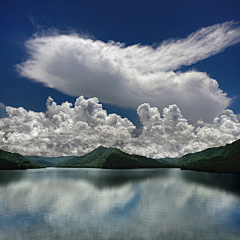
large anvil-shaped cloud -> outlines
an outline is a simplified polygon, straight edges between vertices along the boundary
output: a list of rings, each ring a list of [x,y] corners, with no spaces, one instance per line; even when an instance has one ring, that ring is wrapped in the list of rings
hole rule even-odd
[[[40,82],[49,87],[54,88],[66,94],[74,96],[96,97],[102,102],[129,108],[136,108],[141,104],[146,102],[161,109],[170,104],[177,104],[186,118],[195,122],[201,118],[206,121],[211,121],[229,105],[230,101],[226,94],[219,87],[217,81],[209,77],[206,73],[196,71],[178,72],[181,67],[193,64],[209,57],[240,41],[240,28],[238,24],[232,21],[203,28],[182,39],[165,41],[157,47],[136,45],[126,46],[121,43],[110,41],[106,43],[101,41],[84,38],[76,34],[64,35],[59,34],[43,36],[36,36],[25,43],[30,57],[17,66],[19,73],[23,76],[35,81]]]

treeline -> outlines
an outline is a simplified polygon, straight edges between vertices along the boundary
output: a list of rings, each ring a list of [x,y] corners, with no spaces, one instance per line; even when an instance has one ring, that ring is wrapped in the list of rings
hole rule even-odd
[[[156,160],[149,158],[137,155],[131,155],[121,151],[121,150],[114,148],[106,148],[101,146],[89,153],[83,156],[77,157],[73,159],[62,164],[58,165],[58,167],[66,167],[89,168],[93,168],[116,169],[124,169],[145,168],[164,168],[175,167],[172,165],[166,164],[158,162]]]
[[[94,150],[83,156],[42,157],[36,156],[29,156],[25,157],[16,153],[11,153],[0,149],[0,170],[13,169],[24,169],[45,167],[48,166],[74,168],[94,168],[117,169],[151,168],[171,168],[175,167],[180,168],[183,170],[192,170],[210,172],[233,173],[240,173],[240,139],[234,142],[225,146],[208,149],[200,152],[188,154],[180,158],[173,158],[153,159],[142,156],[128,154],[116,148],[107,148],[101,146]]]
[[[191,170],[209,172],[235,173],[240,173],[240,139],[234,142],[225,146],[207,149],[201,152],[188,154],[182,157],[175,162],[174,163],[175,165],[180,167],[183,170]]]

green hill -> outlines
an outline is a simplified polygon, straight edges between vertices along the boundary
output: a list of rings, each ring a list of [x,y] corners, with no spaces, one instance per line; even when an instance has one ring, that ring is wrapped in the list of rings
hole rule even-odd
[[[49,167],[57,165],[67,161],[76,157],[77,156],[66,156],[54,157],[50,157],[34,156],[24,156],[27,158],[34,161],[40,163],[38,164],[43,164]]]
[[[4,170],[23,169],[28,169],[45,167],[46,166],[42,165],[30,160],[27,158],[17,153],[11,153],[0,149],[0,170]]]
[[[175,164],[180,167],[184,170],[192,170],[210,172],[215,172],[236,173],[240,173],[240,139],[234,142],[225,146],[218,147],[209,149],[196,153],[187,154],[176,161]]]
[[[118,149],[114,148],[106,148],[101,146],[89,153],[83,156],[77,157],[71,160],[57,166],[60,167],[93,168],[117,169],[124,169],[147,168],[166,168],[173,167],[172,165],[160,163],[155,160],[145,157],[136,155],[132,155],[125,153]]]
[[[106,148],[102,146],[83,156],[76,157],[72,156],[62,157],[51,157],[29,156],[25,157],[16,153],[11,153],[0,149],[0,170],[11,169],[20,169],[37,168],[49,166],[80,168],[94,168],[117,169],[153,168],[166,168],[179,167],[183,170],[192,170],[208,172],[240,173],[240,140],[239,140],[225,146],[207,149],[200,152],[188,154],[178,159],[170,158],[158,159],[154,160],[143,156],[127,154],[116,148]]]

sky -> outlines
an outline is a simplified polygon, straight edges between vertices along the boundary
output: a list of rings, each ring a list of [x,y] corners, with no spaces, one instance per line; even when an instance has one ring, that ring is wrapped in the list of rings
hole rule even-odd
[[[179,157],[188,153],[200,151],[210,147],[222,146],[240,138],[240,16],[240,2],[232,0],[206,0],[118,1],[77,1],[73,0],[67,1],[10,1],[0,0],[0,149],[27,155],[53,156],[68,155],[83,155],[101,145],[108,147],[116,147],[126,152],[155,158],[170,157]]]

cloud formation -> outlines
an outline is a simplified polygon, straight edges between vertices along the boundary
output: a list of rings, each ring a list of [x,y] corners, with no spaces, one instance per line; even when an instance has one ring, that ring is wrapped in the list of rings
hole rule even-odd
[[[232,21],[203,28],[191,34],[187,38],[165,41],[157,47],[137,45],[127,46],[122,43],[111,41],[106,43],[99,40],[94,40],[82,37],[76,34],[64,35],[58,33],[41,36],[37,35],[25,43],[30,57],[16,67],[22,76],[41,83],[48,87],[54,88],[66,94],[73,96],[97,97],[102,102],[128,108],[136,108],[141,104],[147,102],[156,107],[162,109],[170,104],[177,104],[186,118],[196,123],[201,118],[205,121],[211,122],[214,118],[224,111],[230,103],[230,99],[219,87],[217,81],[209,77],[206,73],[196,71],[180,72],[179,69],[183,66],[188,66],[222,51],[226,48],[240,41],[240,28],[238,24]]]
[[[46,113],[38,112],[28,111],[21,107],[17,108],[10,107],[6,107],[8,117],[0,119],[0,148],[8,151],[15,152],[25,155],[57,156],[66,155],[82,155],[87,153],[101,145],[108,147],[115,147],[129,153],[142,155],[153,158],[170,157],[178,157],[191,152],[196,152],[211,147],[220,146],[234,141],[240,138],[240,124],[232,111],[227,109],[211,123],[207,123],[202,120],[199,120],[196,127],[188,123],[187,119],[183,117],[180,108],[175,104],[164,107],[162,117],[158,108],[152,107],[147,103],[142,104],[137,108],[137,113],[143,126],[140,132],[131,121],[116,114],[108,114],[102,107],[97,98],[92,98],[86,99],[81,95],[72,106],[70,102],[65,102],[59,105],[49,96],[46,104],[47,108]]]

